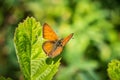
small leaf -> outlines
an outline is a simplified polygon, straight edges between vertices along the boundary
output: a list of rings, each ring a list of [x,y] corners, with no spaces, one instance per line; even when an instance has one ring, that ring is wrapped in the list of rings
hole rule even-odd
[[[60,63],[60,59],[56,60],[56,61],[52,59],[50,64],[47,63],[48,58],[47,57],[45,53],[43,52],[42,47],[43,40],[42,37],[42,28],[39,22],[37,22],[34,18],[30,17],[28,17],[24,22],[19,24],[18,27],[15,32],[14,39],[16,50],[16,52],[20,66],[21,69],[25,77],[25,80],[51,80],[53,76],[54,76],[58,69]]]
[[[109,76],[111,80],[120,80],[120,61],[115,59],[116,60],[112,60],[108,65],[108,67],[107,71]]]

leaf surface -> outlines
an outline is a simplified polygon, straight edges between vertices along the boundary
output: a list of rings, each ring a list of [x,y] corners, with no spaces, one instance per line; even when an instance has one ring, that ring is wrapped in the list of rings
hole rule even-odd
[[[54,76],[58,69],[60,62],[60,58],[55,61],[52,59],[50,59],[51,61],[48,65],[47,60],[49,60],[45,53],[43,52],[42,48],[42,44],[44,40],[43,41],[42,34],[42,27],[39,22],[38,22],[32,17],[28,17],[26,20],[18,25],[18,27],[15,32],[14,39],[15,46],[19,64],[25,78],[25,80],[51,80],[53,76]]]

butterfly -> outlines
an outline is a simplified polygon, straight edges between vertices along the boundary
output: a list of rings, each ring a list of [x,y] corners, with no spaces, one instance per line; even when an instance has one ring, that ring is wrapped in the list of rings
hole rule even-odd
[[[51,58],[53,58],[57,56],[62,52],[63,48],[70,39],[72,38],[73,34],[72,32],[69,36],[68,36],[62,39],[59,39],[57,35],[50,26],[46,23],[44,23],[43,28],[43,38],[46,39],[48,39],[43,43],[42,47],[44,51],[47,55],[48,56]]]

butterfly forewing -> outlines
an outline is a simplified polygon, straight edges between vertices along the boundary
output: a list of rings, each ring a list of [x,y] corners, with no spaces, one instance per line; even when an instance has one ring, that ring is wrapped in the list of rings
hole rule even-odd
[[[43,26],[43,38],[54,41],[57,40],[58,40],[58,36],[56,34],[52,29],[46,22]]]
[[[62,46],[65,46],[68,41],[72,38],[73,34],[72,32],[71,34],[62,40]]]

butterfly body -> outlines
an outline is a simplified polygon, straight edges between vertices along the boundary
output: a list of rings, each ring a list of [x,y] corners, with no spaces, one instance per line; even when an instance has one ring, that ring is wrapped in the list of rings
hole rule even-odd
[[[59,40],[55,42],[55,46],[59,46],[63,47],[62,43],[62,39]]]
[[[73,34],[73,33],[66,37],[67,38],[62,39],[58,39],[58,37],[54,31],[53,31],[49,25],[45,23],[43,26],[43,38],[48,40],[44,42],[42,46],[42,47],[44,51],[49,57],[53,58],[60,54],[62,52],[63,48],[68,41],[72,38]]]

